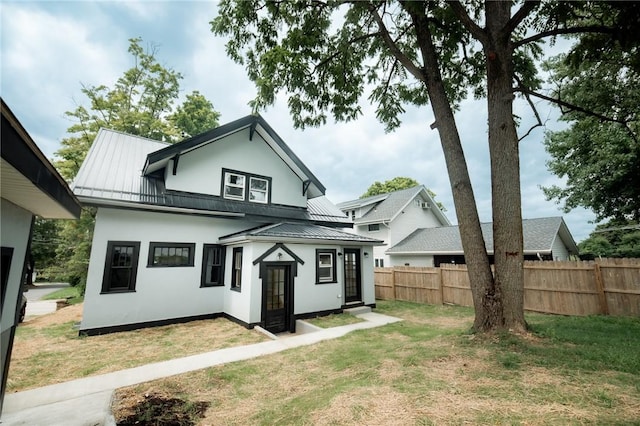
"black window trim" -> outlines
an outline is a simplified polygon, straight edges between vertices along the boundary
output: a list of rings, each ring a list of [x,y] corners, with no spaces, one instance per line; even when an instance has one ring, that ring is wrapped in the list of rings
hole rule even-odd
[[[379,223],[375,223],[373,224],[369,224],[368,227],[368,232],[376,232],[380,231],[380,225]]]
[[[194,267],[195,247],[195,243],[191,243],[161,242],[150,242],[149,247],[147,267],[152,268],[179,267]],[[189,256],[187,264],[174,265],[158,264],[154,264],[153,261],[155,248],[159,247],[176,248],[189,248]]]
[[[232,169],[222,168],[222,176],[220,193],[222,198],[230,200],[249,202],[256,204],[269,205],[271,204],[272,183],[272,179],[271,177],[245,172]],[[244,190],[244,199],[242,200],[236,197],[229,197],[225,196],[226,176],[227,173],[244,176],[245,177]],[[250,184],[251,178],[266,180],[268,184],[267,197],[266,202],[256,201],[250,201],[250,191],[251,189]]]
[[[140,241],[115,241],[109,240],[107,243],[107,249],[105,257],[105,265],[103,275],[101,294],[108,294],[134,292],[136,291],[137,274],[140,251]],[[111,279],[111,264],[114,246],[123,246],[128,247],[130,246],[134,248],[133,252],[131,268],[132,272],[128,289],[111,289],[110,285]]]
[[[316,284],[328,284],[337,283],[337,249],[316,249],[316,254],[315,258],[316,264],[316,272],[315,276],[316,280]],[[332,276],[330,281],[321,281],[319,271],[319,256],[322,254],[331,254],[333,262],[332,269]]]
[[[218,244],[203,244],[202,268],[201,271],[201,283],[200,287],[204,288],[207,287],[224,287],[225,269],[226,247],[222,245]],[[209,248],[220,249],[220,259],[221,263],[220,268],[220,282],[215,284],[210,283],[206,282],[207,253]]]
[[[231,284],[230,289],[234,291],[240,292],[242,287],[242,273],[243,251],[243,247],[234,247],[232,252],[231,267]],[[239,279],[236,279],[236,255],[239,253],[241,261],[240,262],[240,268]],[[236,281],[240,281],[239,283]]]

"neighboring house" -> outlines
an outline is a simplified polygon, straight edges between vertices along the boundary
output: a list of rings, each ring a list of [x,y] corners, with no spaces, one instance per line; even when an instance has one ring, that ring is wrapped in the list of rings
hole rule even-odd
[[[79,203],[63,179],[42,153],[10,109],[2,99],[1,104],[1,214],[1,278],[2,282],[1,325],[1,349],[2,361],[0,407],[1,413],[14,337],[18,321],[19,302],[22,297],[22,286],[27,268],[26,258],[29,251],[35,215],[50,219],[73,219],[79,217],[81,208]]]
[[[272,332],[295,331],[295,319],[339,311],[347,307],[362,305],[375,306],[372,250],[379,240],[341,231],[351,223],[325,196],[325,188],[266,122],[262,117],[251,115],[173,145],[104,129],[100,130],[72,186],[82,204],[98,207],[80,333],[94,334],[224,315],[247,327],[259,325]]]
[[[374,251],[375,267],[391,266],[390,257],[386,254],[386,250],[398,243],[418,228],[434,228],[452,225],[422,184],[411,188],[344,202],[337,204],[338,208],[351,220],[354,226],[353,231],[358,235],[371,237],[384,241],[384,245],[375,247]]]
[[[442,263],[465,264],[464,255],[458,225],[438,228],[419,228],[385,252],[391,257],[391,266],[438,266]],[[568,260],[570,256],[578,256],[578,248],[569,230],[562,217],[550,217],[546,218],[523,219],[524,260]],[[482,223],[481,227],[487,251],[490,256],[491,263],[493,263],[493,246],[492,223]]]

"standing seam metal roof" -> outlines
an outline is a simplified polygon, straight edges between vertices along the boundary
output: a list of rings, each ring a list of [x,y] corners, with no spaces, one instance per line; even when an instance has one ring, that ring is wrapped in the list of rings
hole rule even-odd
[[[248,238],[255,237],[286,238],[300,239],[329,240],[347,242],[354,242],[366,244],[379,245],[383,243],[383,241],[370,238],[342,231],[332,228],[312,224],[290,223],[284,222],[248,230],[221,237],[220,241],[236,237],[243,236]]]
[[[352,225],[342,212],[323,196],[307,200],[307,208],[273,205],[260,205],[230,200],[216,196],[167,190],[162,179],[143,175],[143,166],[149,154],[172,146],[165,143],[101,128],[71,187],[76,195],[86,204],[115,205],[120,202],[137,204],[151,209],[159,207],[190,209],[203,212],[219,212],[238,213],[254,219],[263,220],[283,219],[318,222],[346,226]]]

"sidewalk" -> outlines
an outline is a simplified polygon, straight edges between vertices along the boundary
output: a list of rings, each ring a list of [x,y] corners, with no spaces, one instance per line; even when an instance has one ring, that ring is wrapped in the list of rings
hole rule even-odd
[[[111,399],[114,391],[119,388],[227,363],[244,360],[275,353],[296,347],[311,345],[322,341],[341,337],[354,330],[374,328],[399,321],[402,319],[371,312],[356,315],[365,321],[359,323],[315,331],[310,333],[289,335],[273,340],[250,345],[223,349],[211,352],[147,365],[97,376],[90,377],[11,394],[5,395],[2,417],[0,421],[1,425],[45,425],[49,426],[58,425],[115,425],[110,410]]]

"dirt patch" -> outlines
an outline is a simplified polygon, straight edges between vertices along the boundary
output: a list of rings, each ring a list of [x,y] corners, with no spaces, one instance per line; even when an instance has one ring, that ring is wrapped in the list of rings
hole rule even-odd
[[[191,402],[178,398],[163,391],[150,390],[142,394],[130,391],[119,392],[113,406],[113,414],[118,426],[136,425],[141,426],[189,426],[196,425],[203,416],[210,403],[200,401],[196,402]]]

